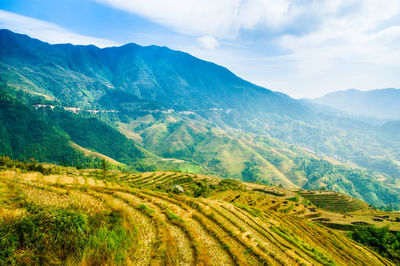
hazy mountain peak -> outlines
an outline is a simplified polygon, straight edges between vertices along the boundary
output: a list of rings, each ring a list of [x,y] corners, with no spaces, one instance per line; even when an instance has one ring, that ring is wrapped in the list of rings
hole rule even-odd
[[[381,119],[400,119],[400,89],[390,88],[380,89],[366,91],[362,91],[354,89],[334,92],[313,100],[312,101],[316,103],[329,106],[355,115],[370,116],[374,116]]]

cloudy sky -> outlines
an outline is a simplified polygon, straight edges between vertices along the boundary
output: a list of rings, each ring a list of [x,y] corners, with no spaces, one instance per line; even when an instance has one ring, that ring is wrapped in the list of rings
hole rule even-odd
[[[332,91],[354,88],[363,90],[393,87],[400,89],[400,0],[184,0],[1,0],[0,5],[0,27],[23,33],[50,43],[94,44],[101,47],[120,45],[130,42],[146,45],[154,44],[188,52],[195,56],[227,67],[239,76],[252,82],[270,89],[283,92],[297,98],[308,97],[317,97]]]

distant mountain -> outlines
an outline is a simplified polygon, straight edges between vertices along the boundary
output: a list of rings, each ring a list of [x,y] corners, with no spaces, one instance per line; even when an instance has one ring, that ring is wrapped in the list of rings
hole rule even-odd
[[[68,44],[50,45],[35,39],[6,30],[0,30],[0,81],[17,88],[24,88],[53,97],[65,103],[80,107],[95,106],[128,111],[158,107],[166,109],[172,108],[177,110],[200,111],[206,111],[213,108],[221,108],[225,110],[235,110],[248,113],[269,112],[297,116],[306,114],[309,110],[303,105],[284,94],[273,92],[241,79],[225,68],[209,62],[198,59],[186,53],[172,50],[165,47],[151,46],[144,47],[134,44],[101,49],[94,46],[76,46]]]
[[[387,88],[389,89],[382,89],[366,91],[361,91],[353,89],[330,93],[320,98],[311,100],[315,103],[329,106],[355,115],[372,116],[382,119],[387,119],[400,120],[400,89]]]
[[[0,86],[20,100],[22,94],[28,100],[20,106],[21,110],[30,110],[31,115],[47,124],[41,130],[61,134],[67,151],[80,154],[104,156],[140,171],[153,168],[212,174],[222,177],[301,188],[327,188],[345,193],[379,206],[390,204],[400,207],[400,192],[396,190],[400,182],[400,142],[381,134],[381,130],[333,111],[328,112],[311,103],[295,100],[286,95],[257,86],[238,77],[224,67],[196,58],[186,53],[171,50],[165,47],[149,46],[145,47],[134,44],[101,49],[94,46],[76,46],[68,44],[51,45],[32,38],[5,30],[0,30]],[[5,112],[2,131],[8,140],[0,145],[0,154],[11,154],[13,158],[26,159],[29,154],[42,146],[47,148],[42,152],[37,152],[41,161],[60,162],[67,154],[60,152],[59,158],[51,158],[51,144],[54,138],[40,144],[30,137],[30,130],[18,131],[25,123],[23,117],[12,120],[9,113]],[[13,142],[18,142],[23,150],[14,149]],[[356,167],[365,167],[370,172]],[[44,134],[38,129],[38,134]]]
[[[395,136],[400,137],[400,121],[398,120],[394,120],[396,121],[389,121],[381,125],[381,130],[388,134],[397,135]]]

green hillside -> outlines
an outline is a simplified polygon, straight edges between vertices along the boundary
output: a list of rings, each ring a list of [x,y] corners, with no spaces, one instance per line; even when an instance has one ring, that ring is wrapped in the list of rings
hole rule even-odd
[[[1,89],[0,96],[0,122],[1,153],[10,157],[24,161],[28,161],[32,158],[36,160],[43,161],[74,164],[75,165],[96,163],[96,161],[89,158],[85,158],[82,154],[71,147],[69,143],[70,139],[63,131],[55,127],[48,121],[40,118],[40,114],[34,109],[26,105]]]
[[[80,154],[87,149],[94,155],[98,154],[124,164],[130,169],[139,171],[160,170],[177,170],[186,172],[215,174],[227,178],[278,185],[294,188],[326,188],[344,193],[378,206],[391,205],[399,208],[400,143],[396,137],[382,132],[380,128],[333,111],[322,108],[252,84],[238,77],[225,68],[196,58],[188,54],[156,46],[143,47],[134,44],[102,49],[92,46],[52,45],[6,30],[0,30],[0,82],[8,92],[16,98],[28,94],[25,104],[39,120],[44,121],[47,126],[42,128],[46,133],[63,139],[58,141],[54,139],[42,144],[44,151],[34,152],[40,146],[30,146],[31,138],[27,129],[14,135],[22,134],[23,141],[11,138],[18,129],[14,126],[1,131],[9,140],[3,144],[3,154],[24,160],[34,157],[41,161],[58,162],[79,165],[82,159],[77,164],[73,156],[62,151]],[[58,155],[49,155],[51,144],[56,141],[67,147],[71,141],[84,149],[78,151],[70,147],[60,150]],[[31,108],[37,104],[54,105],[54,108]],[[8,114],[4,114],[7,123],[11,123]],[[41,127],[36,125],[35,130],[40,131]]]
[[[149,115],[133,119],[128,123],[119,123],[118,125],[122,132],[135,132],[137,142],[159,156],[176,158],[195,161],[203,166],[204,172],[227,178],[278,185],[289,188],[307,188],[316,189],[323,188],[344,193],[378,206],[394,204],[398,207],[399,192],[395,189],[384,186],[379,181],[382,175],[359,169],[354,169],[343,164],[331,162],[317,157],[311,152],[295,146],[286,144],[275,139],[255,134],[239,132],[232,129],[226,131],[206,121],[202,122],[195,116],[181,116],[173,114],[165,114],[161,116]]]
[[[104,122],[89,114],[77,114],[64,110],[61,106],[50,105],[58,103],[45,100],[41,97],[14,91],[7,91],[8,87],[1,87],[0,92],[0,114],[1,154],[23,161],[36,160],[35,161],[56,163],[82,167],[101,167],[101,161],[98,156],[87,156],[78,148],[74,147],[71,142],[93,152],[106,156],[123,164],[117,167],[134,170],[143,171],[156,170],[156,165],[161,169],[179,169],[179,167],[190,167],[192,163],[184,162],[178,164],[168,161],[164,161],[157,156],[139,146],[132,140],[127,138],[116,129]],[[44,107],[37,107],[40,102]]]

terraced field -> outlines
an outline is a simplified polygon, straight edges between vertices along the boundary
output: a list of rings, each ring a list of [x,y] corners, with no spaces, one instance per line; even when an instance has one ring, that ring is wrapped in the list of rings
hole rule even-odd
[[[309,211],[307,207],[278,196],[267,197],[262,193],[249,190],[238,182],[224,182],[223,186],[219,184],[220,180],[216,178],[189,174],[166,172],[136,174],[90,170],[78,170],[70,168],[58,168],[56,172],[45,176],[37,172],[22,173],[17,169],[0,171],[0,182],[2,200],[0,216],[2,222],[21,219],[32,211],[29,206],[37,206],[78,210],[89,217],[94,217],[105,211],[121,213],[125,237],[132,240],[128,242],[121,241],[111,243],[98,241],[97,247],[104,248],[104,254],[93,261],[97,257],[76,254],[69,257],[42,262],[61,264],[99,264],[160,265],[362,265],[392,265],[389,261],[352,241],[343,235],[336,233],[325,227],[302,218]],[[20,245],[16,250],[14,261],[20,264],[27,260],[25,254],[30,252]],[[115,255],[110,249],[116,243],[124,247]],[[94,252],[95,248],[89,245],[87,253]],[[197,193],[211,195],[193,197]],[[22,202],[18,207],[12,202]],[[42,264],[37,262],[27,261],[33,264]]]
[[[368,204],[357,199],[341,194],[337,192],[330,191],[324,192],[326,191],[304,191],[299,193],[303,197],[311,201],[313,204],[322,209],[335,212],[344,213],[368,209]]]

